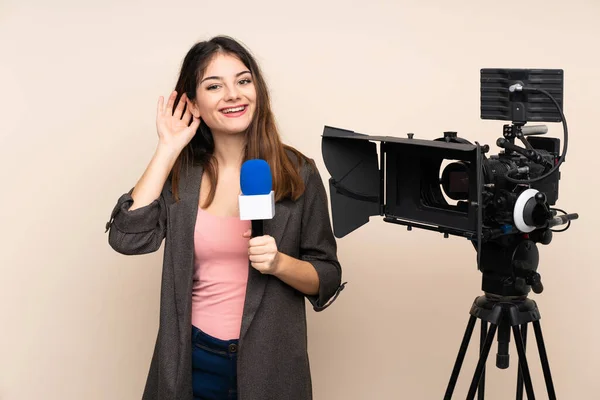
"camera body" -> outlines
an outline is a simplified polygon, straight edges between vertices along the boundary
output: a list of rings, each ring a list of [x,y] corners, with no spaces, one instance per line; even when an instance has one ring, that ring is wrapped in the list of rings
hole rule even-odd
[[[458,136],[456,132],[444,132],[444,136],[433,140],[418,139],[410,132],[407,137],[371,136],[343,129],[326,126],[323,133],[322,146],[323,158],[331,176],[329,180],[334,232],[337,237],[342,237],[368,222],[371,216],[384,216],[384,221],[443,233],[446,238],[450,235],[463,237],[471,241],[477,252],[477,265],[483,276],[482,289],[487,293],[503,297],[525,296],[531,288],[538,293],[544,290],[537,269],[539,258],[537,243],[550,244],[554,226],[569,223],[578,216],[553,208],[559,197],[560,166],[565,160],[568,132],[562,109],[562,70],[481,69],[481,119],[512,120],[512,124],[504,125],[502,135],[495,143],[503,149],[498,155],[489,155],[489,146],[471,142]],[[545,125],[526,125],[531,121],[562,122],[566,134],[562,155],[559,139],[539,137],[548,131]],[[525,147],[514,144],[519,139]]]

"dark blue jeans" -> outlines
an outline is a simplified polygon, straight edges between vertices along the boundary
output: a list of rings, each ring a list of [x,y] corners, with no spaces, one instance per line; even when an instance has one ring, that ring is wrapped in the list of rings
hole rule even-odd
[[[237,400],[237,375],[236,366],[237,362],[238,340],[222,340],[209,335],[192,325],[192,371],[194,400]]]

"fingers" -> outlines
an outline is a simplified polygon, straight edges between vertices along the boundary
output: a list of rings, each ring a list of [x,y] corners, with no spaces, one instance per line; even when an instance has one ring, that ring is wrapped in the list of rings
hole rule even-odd
[[[182,119],[183,110],[186,104],[187,104],[186,95],[187,94],[183,93],[177,105],[174,115],[173,115],[175,118]],[[185,121],[189,121],[189,118]]]
[[[193,122],[192,117],[192,116],[189,105],[186,108],[185,112],[182,118],[181,118],[182,120],[187,122],[188,123]]]
[[[255,270],[264,275],[267,274],[269,274],[269,270],[270,268],[268,264],[268,262],[250,262],[250,264]]]
[[[273,246],[267,245],[263,245],[265,246],[253,246],[249,247],[248,252],[249,255],[262,255],[266,254],[273,253],[277,250]]]
[[[249,256],[249,261],[251,261],[253,263],[265,263],[271,261],[273,257],[270,257],[266,255],[253,255]]]
[[[166,108],[164,112],[169,116],[173,115],[173,108],[177,93],[176,91],[173,91],[170,96],[168,100]]]
[[[275,241],[272,237],[268,235],[264,235],[264,236],[255,237],[250,239],[249,244],[250,247],[256,247],[270,245],[275,245]]]
[[[164,104],[164,100],[163,96],[159,96],[159,97],[157,105],[157,118],[161,113],[162,115]]]
[[[200,119],[198,119],[192,116],[193,119],[191,124],[189,125],[189,129],[191,130],[193,134],[195,134],[200,124]]]
[[[274,238],[268,235],[264,235],[259,237],[251,238],[248,243],[248,253],[250,256],[265,255],[270,255],[277,252],[277,246],[275,242]],[[243,237],[247,238],[251,236],[251,229],[244,232]]]
[[[260,237],[254,238],[249,241],[248,252],[249,256],[250,255],[273,254],[277,252],[277,246],[273,238],[269,236],[264,236]]]

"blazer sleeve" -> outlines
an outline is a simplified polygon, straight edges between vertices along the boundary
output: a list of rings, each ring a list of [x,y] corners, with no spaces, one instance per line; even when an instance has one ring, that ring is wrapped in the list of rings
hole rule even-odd
[[[159,197],[149,204],[134,210],[129,210],[134,201],[131,196],[132,190],[122,195],[118,200],[111,214],[110,219],[106,224],[106,232],[109,232],[108,239],[109,245],[116,251],[122,254],[129,255],[137,255],[150,253],[159,250],[166,233],[167,217],[167,208],[164,194],[164,190]]]
[[[305,187],[300,244],[300,259],[311,263],[316,270],[319,278],[319,293],[315,295],[307,295],[306,297],[313,306],[315,311],[321,311],[331,305],[346,283],[340,285],[342,272],[340,263],[337,258],[337,245],[332,230],[328,208],[327,195],[320,175],[316,167],[309,166],[308,176],[305,180]]]

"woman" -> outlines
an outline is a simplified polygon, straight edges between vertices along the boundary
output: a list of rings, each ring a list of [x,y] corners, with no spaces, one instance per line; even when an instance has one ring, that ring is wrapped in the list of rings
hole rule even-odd
[[[341,289],[341,268],[336,255],[336,244],[330,226],[326,194],[319,174],[313,162],[298,151],[281,143],[272,112],[267,88],[258,65],[246,49],[231,38],[216,37],[193,46],[184,59],[175,90],[165,103],[160,96],[157,111],[158,145],[149,165],[133,189],[119,198],[107,226],[110,246],[122,254],[143,254],[156,251],[165,239],[159,329],[143,399],[174,399],[305,400],[313,398],[307,352],[305,297],[318,312],[331,304]],[[250,223],[239,219],[240,170],[243,161],[256,158],[267,160],[271,168],[276,199],[275,218],[265,221],[263,236],[251,237]]]

